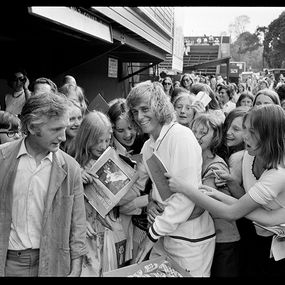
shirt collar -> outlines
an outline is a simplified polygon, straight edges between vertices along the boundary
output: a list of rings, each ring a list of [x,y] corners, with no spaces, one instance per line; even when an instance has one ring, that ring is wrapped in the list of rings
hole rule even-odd
[[[174,121],[170,122],[172,123],[166,124],[163,125],[158,138],[155,141],[152,135],[150,135],[150,147],[152,147],[154,149],[159,145],[161,141],[164,137],[166,133],[167,133],[169,129],[175,122]]]
[[[21,144],[18,155],[17,154],[17,158],[18,158],[23,155],[26,155],[31,156],[27,151],[25,144],[25,139],[23,139],[21,143]],[[53,161],[53,157],[52,152],[48,152],[50,153],[41,160],[48,159],[49,159],[51,163]]]

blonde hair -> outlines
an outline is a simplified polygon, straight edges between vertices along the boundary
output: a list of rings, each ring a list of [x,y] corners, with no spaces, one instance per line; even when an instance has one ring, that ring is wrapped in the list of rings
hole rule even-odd
[[[110,121],[108,117],[103,113],[99,111],[94,110],[86,114],[79,128],[74,140],[74,150],[70,150],[69,154],[75,157],[79,164],[83,167],[89,162],[92,156],[91,148],[98,143],[98,139],[107,132],[112,133],[112,126]]]
[[[162,86],[159,82],[152,82],[146,81],[140,83],[133,88],[127,96],[126,101],[128,108],[128,114],[131,119],[135,124],[135,125],[139,127],[136,122],[132,113],[132,109],[140,103],[147,98],[150,109],[154,112],[156,117],[161,125],[163,125],[171,122],[175,118],[174,112],[174,108],[168,97],[165,93]]]

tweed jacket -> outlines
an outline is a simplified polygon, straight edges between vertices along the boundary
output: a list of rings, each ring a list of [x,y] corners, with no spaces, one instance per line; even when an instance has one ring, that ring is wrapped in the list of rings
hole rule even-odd
[[[67,276],[71,268],[71,260],[79,257],[87,253],[86,245],[85,241],[86,237],[86,218],[84,202],[83,189],[79,164],[70,156],[59,149],[53,156],[52,166],[48,190],[46,198],[42,221],[42,227],[40,245],[39,270],[39,276]],[[19,160],[17,156],[23,139],[10,143],[0,145],[0,276],[4,276],[6,259],[12,218],[12,191]]]

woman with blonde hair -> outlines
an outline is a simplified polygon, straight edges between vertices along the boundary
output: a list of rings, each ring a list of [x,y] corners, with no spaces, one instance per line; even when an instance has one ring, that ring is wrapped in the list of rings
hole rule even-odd
[[[81,173],[84,187],[88,184],[93,182],[97,178],[90,171],[90,169],[96,161],[108,147],[110,143],[112,132],[112,128],[111,123],[107,116],[103,113],[98,111],[92,111],[85,116],[79,128],[74,140],[74,148],[69,150],[69,154],[75,158],[80,165],[82,170]],[[97,211],[90,204],[87,199],[85,199],[86,219],[87,225],[86,234],[87,238],[86,240],[88,251],[87,255],[83,259],[82,271],[81,276],[101,276],[104,270],[103,266],[104,262],[103,261],[106,255],[103,251],[104,235],[107,230],[112,230],[111,225],[114,214],[112,210],[104,220]]]

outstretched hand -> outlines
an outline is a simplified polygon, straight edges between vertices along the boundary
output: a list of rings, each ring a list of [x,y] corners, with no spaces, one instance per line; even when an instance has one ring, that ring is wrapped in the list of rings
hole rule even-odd
[[[189,192],[189,185],[184,181],[173,176],[168,172],[163,174],[166,176],[165,177],[168,179],[168,183],[171,191],[174,192],[185,193]]]
[[[203,183],[199,188],[200,191],[204,194],[217,200],[223,200],[223,198],[225,194],[218,190],[214,188],[207,185],[203,185]]]

